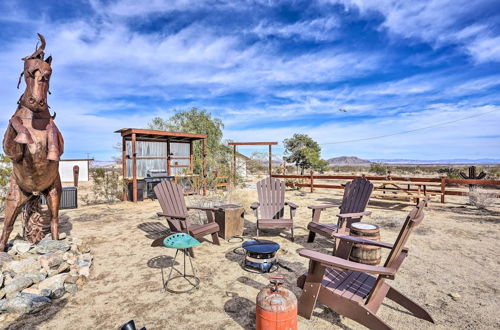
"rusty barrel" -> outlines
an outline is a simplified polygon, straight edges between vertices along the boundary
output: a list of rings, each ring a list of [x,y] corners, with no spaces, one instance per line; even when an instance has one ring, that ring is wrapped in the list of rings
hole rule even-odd
[[[349,259],[353,261],[365,264],[372,265],[378,265],[381,260],[381,248],[371,245],[361,244],[355,243],[353,246]],[[361,222],[351,223],[350,235],[375,241],[380,241],[380,231],[379,227],[373,224],[365,223]]]
[[[297,300],[294,294],[289,290],[282,287],[283,281],[283,276],[274,276],[270,278],[271,285],[261,290],[256,299],[256,330],[297,330]]]

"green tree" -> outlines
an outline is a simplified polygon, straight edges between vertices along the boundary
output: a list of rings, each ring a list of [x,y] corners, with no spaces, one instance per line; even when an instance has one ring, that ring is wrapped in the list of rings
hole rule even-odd
[[[285,156],[284,158],[286,162],[293,163],[301,169],[301,174],[304,174],[304,169],[312,169],[324,172],[328,167],[328,163],[320,158],[321,148],[317,142],[305,134],[294,134],[291,139],[284,139],[285,152]]]
[[[228,159],[230,159],[230,150],[222,145],[222,141],[224,124],[221,119],[215,118],[207,111],[193,107],[192,109],[185,111],[177,111],[174,115],[167,119],[163,119],[159,117],[155,117],[148,125],[149,129],[190,133],[207,135],[206,149],[207,153],[207,168],[216,168],[221,172],[227,172],[223,169],[228,166]],[[198,174],[202,174],[202,142],[193,142],[194,164],[194,172]]]

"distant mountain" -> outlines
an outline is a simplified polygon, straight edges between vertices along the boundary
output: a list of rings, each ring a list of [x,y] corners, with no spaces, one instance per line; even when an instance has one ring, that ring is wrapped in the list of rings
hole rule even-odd
[[[434,164],[438,165],[455,164],[465,165],[484,164],[500,164],[500,159],[459,159],[437,160],[425,160],[403,159],[373,159],[372,162],[391,164]]]
[[[336,166],[343,165],[369,165],[371,162],[367,160],[361,159],[357,157],[353,156],[340,156],[342,157],[337,157],[328,159],[327,162],[331,165],[338,165]]]

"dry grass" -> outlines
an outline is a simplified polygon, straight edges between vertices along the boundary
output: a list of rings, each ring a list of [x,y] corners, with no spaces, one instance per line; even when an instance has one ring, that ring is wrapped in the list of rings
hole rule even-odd
[[[61,217],[64,231],[85,240],[92,248],[95,260],[90,280],[82,290],[55,303],[41,313],[26,316],[0,315],[0,328],[12,329],[114,329],[130,319],[135,319],[136,323],[149,329],[252,329],[255,325],[255,296],[268,283],[265,275],[249,273],[240,267],[241,256],[235,248],[240,245],[223,241],[219,247],[205,241],[196,250],[195,266],[201,279],[201,289],[188,294],[176,295],[161,292],[161,268],[170,265],[173,251],[160,247],[152,247],[150,243],[167,232],[165,221],[155,216],[160,207],[157,201],[146,201],[138,204],[124,202],[108,205],[83,206],[79,209],[63,211]],[[431,203],[423,223],[413,234],[408,244],[410,253],[392,284],[429,310],[436,322],[435,326],[415,318],[393,303],[387,301],[377,314],[394,328],[403,329],[435,328],[440,329],[487,329],[500,328],[497,270],[500,262],[498,254],[500,207],[498,200],[485,211],[466,205],[468,197],[450,197],[447,204]],[[300,205],[296,219],[296,241],[292,243],[287,232],[271,231],[263,233],[263,237],[277,241],[281,246],[279,259],[290,271],[282,268],[278,271],[286,277],[286,286],[299,296],[301,292],[295,285],[296,278],[307,269],[307,261],[296,252],[305,247],[329,253],[333,243],[321,238],[310,244],[306,242],[307,234],[306,227],[311,215],[306,205],[330,203],[338,204],[341,199],[341,191],[320,190],[312,193],[289,190],[286,198]],[[396,239],[401,223],[413,206],[409,203],[396,203],[373,198],[368,207],[374,214],[365,220],[380,225],[382,240],[392,242]],[[303,329],[360,328],[358,324],[318,305],[311,320],[299,319],[299,327]],[[231,192],[225,201],[249,206],[257,198],[254,189],[240,189]],[[255,218],[247,212],[245,224],[247,239],[255,234]],[[323,216],[323,220],[334,219],[337,209],[331,208]],[[200,202],[200,197],[188,197],[192,203]]]

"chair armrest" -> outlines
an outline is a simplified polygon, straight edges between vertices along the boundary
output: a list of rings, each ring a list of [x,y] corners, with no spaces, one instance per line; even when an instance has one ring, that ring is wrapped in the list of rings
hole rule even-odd
[[[160,212],[158,212],[157,215],[159,216],[172,218],[176,219],[185,220],[187,217],[187,215],[182,216],[178,215],[171,215]]]
[[[256,210],[260,205],[260,203],[258,202],[253,202],[250,206],[250,207],[252,210]]]
[[[320,209],[322,210],[325,209],[337,206],[337,205],[328,204],[326,205],[320,205],[312,206],[308,206],[308,208],[313,210]]]
[[[338,214],[337,217],[342,218],[356,218],[364,216],[370,216],[372,212],[370,211],[362,211],[364,212],[352,213]]]
[[[369,245],[375,246],[392,249],[393,248],[393,244],[377,241],[375,241],[359,237],[352,236],[339,233],[333,233],[330,237],[335,238],[347,241],[354,243]]]
[[[194,206],[190,206],[186,208],[189,210],[196,210],[211,211],[215,211],[219,210],[216,208],[202,207]]]
[[[337,257],[306,249],[299,250],[299,255],[300,255],[314,261],[318,262],[327,267],[330,267],[356,271],[393,277],[397,271],[395,269],[384,267],[367,265],[354,262]]]
[[[292,208],[295,209],[297,209],[299,206],[292,202],[285,202],[285,205],[287,205]]]

